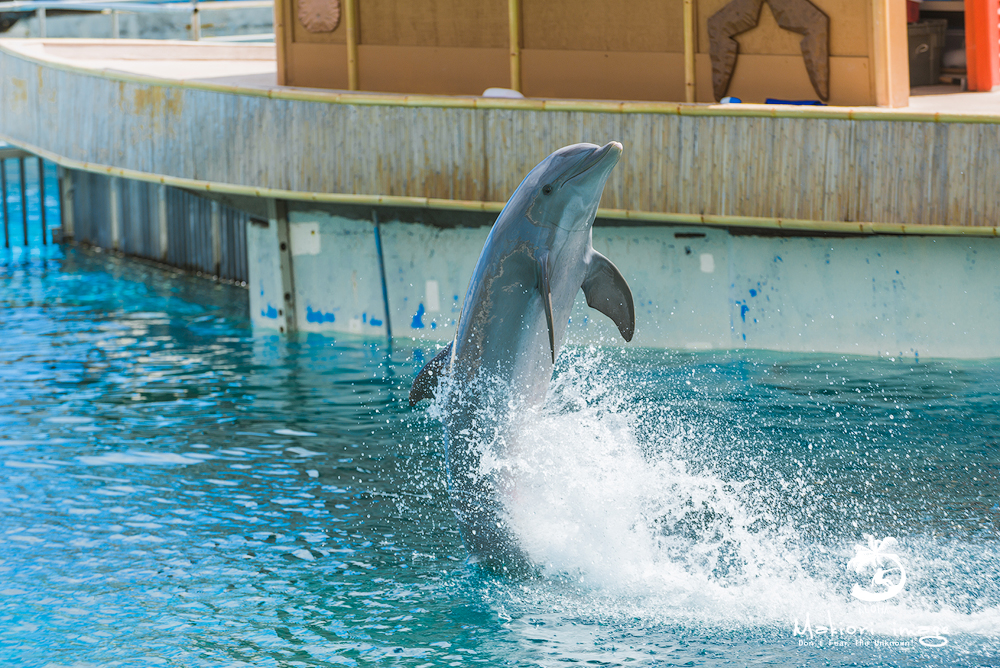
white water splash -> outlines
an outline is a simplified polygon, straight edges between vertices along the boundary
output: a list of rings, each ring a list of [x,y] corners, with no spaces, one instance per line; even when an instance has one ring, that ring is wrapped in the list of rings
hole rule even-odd
[[[867,605],[851,597],[852,570],[847,567],[860,536],[806,537],[781,506],[802,503],[808,487],[800,481],[787,481],[761,467],[769,476],[724,477],[686,456],[699,442],[720,437],[693,425],[677,424],[668,404],[632,401],[591,350],[555,381],[544,408],[522,418],[515,449],[498,465],[511,472],[516,485],[508,505],[509,520],[525,550],[549,578],[574,583],[591,593],[580,603],[593,614],[605,614],[608,599],[621,614],[656,620],[680,620],[740,627],[767,625],[789,632],[815,633],[818,626],[900,637],[971,634],[996,638],[1000,612],[995,582],[984,591],[964,591],[962,582],[975,582],[975,574],[949,583],[949,567],[964,561],[995,569],[1000,562],[1000,549],[991,545],[965,545],[918,536],[907,538],[901,554],[911,579],[908,591],[883,605]],[[996,579],[996,573],[983,573],[984,580]]]

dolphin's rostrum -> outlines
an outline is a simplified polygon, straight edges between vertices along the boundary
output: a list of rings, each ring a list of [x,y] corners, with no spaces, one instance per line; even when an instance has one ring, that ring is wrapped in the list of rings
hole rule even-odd
[[[531,566],[508,526],[505,504],[512,492],[512,482],[502,462],[517,446],[517,415],[543,402],[551,378],[554,362],[565,338],[571,307],[580,288],[584,291],[588,305],[612,318],[626,342],[632,339],[635,323],[633,300],[628,285],[615,265],[592,248],[592,227],[606,180],[622,154],[622,144],[612,141],[602,147],[584,143],[567,146],[551,154],[529,172],[501,212],[488,237],[472,276],[454,340],[426,365],[415,380],[409,396],[411,405],[439,393],[446,434],[449,492],[465,543],[475,561],[501,573],[523,571]]]

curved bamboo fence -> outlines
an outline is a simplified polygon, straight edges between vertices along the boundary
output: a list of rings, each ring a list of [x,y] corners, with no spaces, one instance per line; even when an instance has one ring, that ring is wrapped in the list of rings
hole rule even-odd
[[[1000,115],[925,114],[887,110],[832,108],[803,109],[745,105],[726,107],[647,103],[618,103],[359,94],[273,88],[249,88],[159,79],[105,70],[88,70],[34,54],[14,40],[0,42],[0,134],[9,141],[71,167],[196,188],[289,199],[494,210],[509,196],[527,170],[556,147],[579,141],[621,140],[627,149],[604,194],[605,215],[636,220],[812,229],[905,232],[921,225],[993,227],[1000,218]]]

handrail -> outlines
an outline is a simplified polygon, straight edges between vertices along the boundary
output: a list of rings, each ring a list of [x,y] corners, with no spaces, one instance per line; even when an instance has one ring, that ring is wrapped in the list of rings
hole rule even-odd
[[[0,3],[0,13],[35,13],[38,19],[39,37],[46,38],[46,15],[48,10],[59,10],[110,14],[112,23],[112,38],[120,38],[119,19],[120,13],[191,13],[191,37],[195,42],[201,39],[200,12],[227,9],[273,8],[273,0],[190,0],[153,0],[149,1],[137,0],[16,0],[8,3]]]
[[[224,9],[267,8],[274,6],[272,0],[215,0],[188,2],[183,0],[152,1],[148,2],[132,0],[18,0],[0,4],[0,13],[32,13],[42,9],[101,12],[106,11],[118,11],[126,13],[189,12],[196,6],[198,11],[208,11]]]

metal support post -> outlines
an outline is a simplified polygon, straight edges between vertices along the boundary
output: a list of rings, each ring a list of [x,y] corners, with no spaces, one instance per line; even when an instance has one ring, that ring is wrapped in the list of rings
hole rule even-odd
[[[192,40],[199,41],[201,37],[201,32],[200,15],[197,0],[192,1],[191,30]]]
[[[39,38],[46,38],[46,9],[43,7],[36,10],[36,15],[38,24],[39,34]]]
[[[0,190],[2,193],[3,220],[5,240],[5,248],[10,248],[9,210],[8,203],[8,198],[6,174],[6,160],[0,158]]]
[[[213,200],[211,203],[211,232],[212,254],[212,264],[214,276],[218,278],[221,277],[221,214],[219,202]]]
[[[47,245],[47,225],[45,195],[45,170],[43,158],[39,157],[37,159],[38,168],[40,209],[41,231],[41,237],[42,245]]]
[[[61,238],[63,242],[74,239],[75,234],[74,227],[75,223],[74,218],[74,206],[73,172],[61,166],[59,168],[59,194],[60,198],[59,205],[61,217]]]
[[[159,243],[159,257],[162,262],[167,262],[169,246],[167,208],[166,185],[160,184],[157,190],[158,233]]]
[[[111,221],[111,245],[113,250],[120,251],[121,243],[121,222],[120,200],[119,196],[120,184],[118,176],[109,178],[109,209]]]
[[[19,183],[20,189],[20,199],[22,216],[23,232],[23,242],[26,247],[29,247],[28,230],[28,221],[26,195],[25,163],[23,157],[18,159],[19,163],[19,171],[20,179]]]

